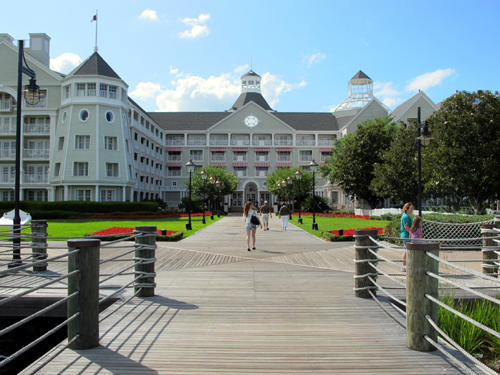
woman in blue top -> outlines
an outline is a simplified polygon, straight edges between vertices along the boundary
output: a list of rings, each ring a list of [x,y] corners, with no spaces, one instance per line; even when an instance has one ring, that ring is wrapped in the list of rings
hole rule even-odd
[[[400,233],[400,237],[404,239],[409,239],[407,240],[403,240],[403,244],[406,248],[406,244],[411,241],[409,241],[410,237],[410,230],[413,222],[411,216],[408,216],[412,214],[414,208],[413,204],[409,202],[404,205],[403,210],[403,214],[401,218]],[[406,251],[403,255],[403,264],[402,271],[406,271]]]

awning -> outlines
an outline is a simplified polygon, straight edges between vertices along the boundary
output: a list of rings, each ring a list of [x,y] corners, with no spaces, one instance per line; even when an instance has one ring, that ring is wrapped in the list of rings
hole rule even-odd
[[[269,152],[270,150],[270,148],[255,148],[254,151],[257,152]]]
[[[167,167],[182,167],[182,163],[167,163]]]
[[[226,165],[226,163],[211,162],[210,165],[220,167],[225,167]]]
[[[248,167],[248,163],[232,163],[232,166],[235,167]]]
[[[333,150],[330,148],[320,148],[320,152],[330,152]]]
[[[182,148],[180,147],[167,147],[167,152],[172,152],[170,151],[175,152],[182,151]]]
[[[248,150],[248,148],[232,148],[232,150],[233,152],[238,151],[242,151],[247,152]]]
[[[255,163],[254,166],[257,167],[270,167],[270,163]]]
[[[276,148],[276,151],[291,152],[292,150],[292,148]]]
[[[209,149],[211,150],[209,151],[224,151],[225,153],[226,149],[225,147],[214,147]]]
[[[278,163],[277,162],[276,167],[292,167],[292,163]]]

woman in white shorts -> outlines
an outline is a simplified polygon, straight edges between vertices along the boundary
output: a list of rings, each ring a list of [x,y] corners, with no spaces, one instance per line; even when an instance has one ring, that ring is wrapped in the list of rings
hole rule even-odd
[[[244,205],[244,210],[243,217],[246,223],[246,234],[247,250],[250,251],[250,236],[252,237],[253,243],[253,250],[255,250],[257,225],[251,223],[251,218],[256,217],[259,222],[260,226],[262,230],[262,225],[258,217],[257,212],[253,207],[253,203],[249,201]]]

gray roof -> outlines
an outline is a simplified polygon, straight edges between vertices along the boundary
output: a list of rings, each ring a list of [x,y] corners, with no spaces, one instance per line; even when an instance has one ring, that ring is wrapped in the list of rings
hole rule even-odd
[[[231,112],[148,112],[148,115],[163,129],[167,131],[183,131],[181,130],[191,131],[196,130],[205,131],[231,114]],[[338,122],[333,114],[327,112],[317,113],[273,112],[269,114],[276,117],[296,130],[315,131],[337,131],[340,129],[339,122],[344,123],[347,119],[351,119],[352,117],[341,118]]]
[[[150,113],[146,112],[142,107],[129,96],[128,95],[128,100],[134,105],[140,109],[143,113],[153,121],[155,121],[150,115]]]
[[[71,72],[68,76],[87,75],[96,75],[108,77],[113,78],[121,79],[117,74],[106,62],[97,52],[96,52]]]
[[[263,108],[265,110],[271,111],[272,109],[267,102],[264,97],[260,93],[248,92],[246,93],[242,93],[238,98],[234,104],[231,109],[233,110],[237,110],[239,109],[248,103],[252,101],[256,104]]]
[[[252,70],[250,70],[250,71],[246,73],[246,74],[242,76],[242,78],[246,76],[255,76],[260,77],[260,75],[259,75]]]
[[[420,93],[418,93],[416,94],[401,104],[392,111],[391,116],[393,118],[397,117],[397,116],[405,110],[414,99]]]
[[[351,80],[356,79],[370,79],[370,80],[372,79],[365,74],[365,73],[360,70],[359,70],[357,74],[356,72],[356,75],[351,78]]]

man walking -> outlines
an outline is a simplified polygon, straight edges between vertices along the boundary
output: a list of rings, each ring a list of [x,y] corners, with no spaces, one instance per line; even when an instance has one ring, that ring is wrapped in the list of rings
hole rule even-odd
[[[270,208],[267,201],[266,200],[261,208],[260,212],[262,216],[262,223],[264,227],[264,231],[269,230],[269,220],[270,216],[272,219],[272,213],[270,212]]]

